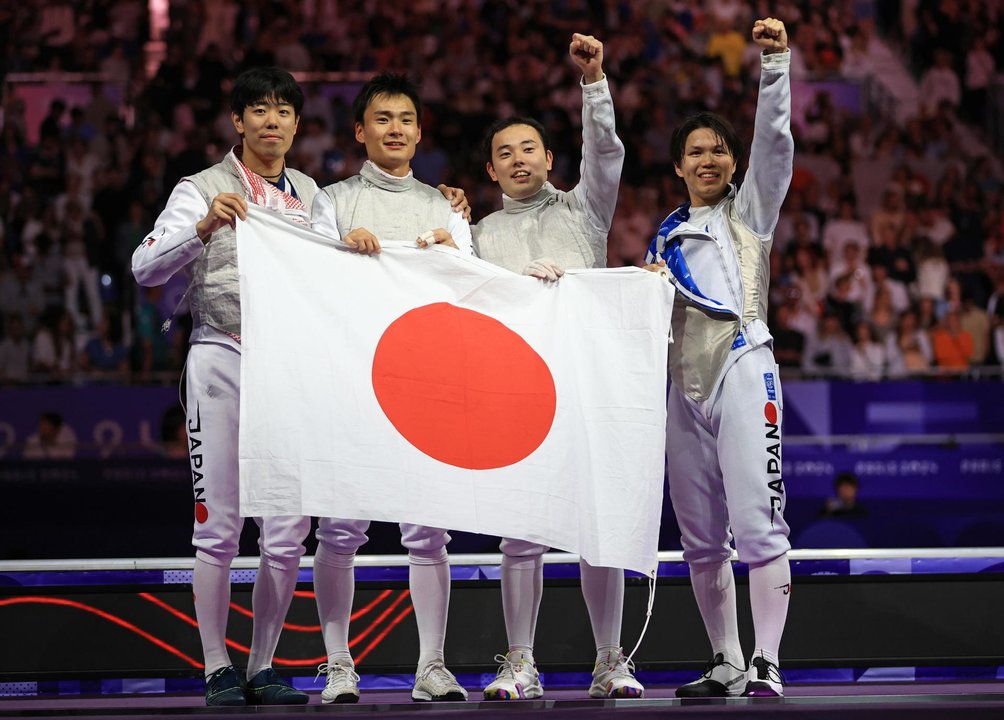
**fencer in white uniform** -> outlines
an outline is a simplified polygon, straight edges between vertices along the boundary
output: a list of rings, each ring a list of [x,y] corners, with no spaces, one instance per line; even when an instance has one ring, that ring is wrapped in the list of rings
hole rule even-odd
[[[277,211],[296,223],[309,224],[309,207],[318,188],[311,178],[285,166],[284,157],[294,139],[304,95],[291,75],[277,68],[257,68],[240,75],[231,93],[232,119],[242,141],[220,163],[178,182],[152,231],[134,252],[131,269],[140,285],[162,285],[179,272],[191,277],[186,296],[194,322],[186,368],[187,425],[195,500],[193,593],[206,670],[206,701],[208,705],[303,704],[308,695],[293,688],[270,667],[295,585],[310,517],[259,517],[261,559],[253,590],[254,625],[245,683],[234,668],[225,644],[230,598],[230,565],[238,549],[243,520],[239,515],[238,440],[240,377],[240,301],[236,259],[236,223],[245,217],[249,202]]]
[[[451,189],[438,190],[416,180],[409,165],[421,136],[421,104],[415,87],[404,75],[382,74],[365,83],[354,103],[356,139],[365,145],[368,158],[359,174],[320,190],[312,206],[313,229],[368,255],[380,252],[380,242],[407,241],[424,247],[441,243],[469,256],[472,252],[470,228],[462,213],[455,210],[445,196]],[[314,565],[314,586],[328,658],[320,670],[328,675],[321,699],[325,703],[359,701],[358,675],[347,643],[354,587],[355,553],[367,540],[368,521],[321,517],[317,533],[318,547]],[[451,538],[445,529],[401,523],[402,544],[409,552],[409,585],[419,634],[420,653],[412,695],[416,701],[466,700],[467,692],[445,666],[444,651],[450,587],[450,573],[446,546]]]
[[[733,126],[712,112],[695,115],[674,132],[670,146],[677,173],[685,181],[691,199],[664,220],[647,256],[648,268],[668,274],[677,290],[672,319],[674,345],[670,347],[670,386],[667,421],[667,468],[671,501],[680,527],[694,592],[712,647],[712,658],[699,679],[677,689],[678,697],[783,695],[778,656],[791,588],[788,530],[783,514],[785,499],[781,470],[782,394],[766,320],[771,244],[781,205],[791,180],[794,146],[790,128],[791,105],[787,37],[782,21],[770,18],[754,23],[753,40],[762,47],[760,88],[748,169],[739,189],[730,184],[743,150]],[[739,640],[730,542],[733,538],[740,560],[748,564],[752,611],[756,637],[752,659],[748,669]]]
[[[593,37],[574,34],[568,52],[582,73],[582,157],[579,183],[569,192],[559,191],[546,180],[553,160],[543,125],[529,118],[511,118],[495,123],[486,134],[484,151],[487,171],[503,190],[503,209],[484,218],[474,228],[474,250],[480,258],[514,271],[532,275],[546,281],[556,281],[566,268],[600,268],[606,265],[607,236],[614,213],[625,150],[615,131],[615,114],[608,83],[602,69],[603,44]],[[542,697],[543,692],[533,653],[534,636],[543,583],[542,555],[548,548],[536,543],[507,538],[500,545],[503,555],[501,574],[503,605],[509,647],[507,653],[497,657],[501,664],[495,680],[484,689],[484,697],[493,701]],[[582,590],[592,626],[597,653],[589,695],[596,697],[641,697],[644,691],[622,654],[620,639],[625,578],[622,569],[595,567],[580,561]]]

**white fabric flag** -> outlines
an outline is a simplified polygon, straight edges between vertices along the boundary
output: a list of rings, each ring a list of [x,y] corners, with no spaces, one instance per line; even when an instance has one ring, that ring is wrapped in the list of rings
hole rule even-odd
[[[250,516],[295,514],[404,522],[523,539],[578,553],[593,565],[628,568],[648,574],[655,570],[663,486],[666,370],[673,288],[662,277],[639,269],[569,271],[556,284],[518,275],[445,247],[386,246],[378,256],[365,256],[336,247],[316,233],[252,208],[237,228],[242,306],[242,352],[240,434],[241,513]]]

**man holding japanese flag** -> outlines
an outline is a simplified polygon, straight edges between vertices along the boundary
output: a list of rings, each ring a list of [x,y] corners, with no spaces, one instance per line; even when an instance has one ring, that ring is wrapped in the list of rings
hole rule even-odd
[[[582,554],[591,564],[655,572],[662,495],[666,365],[672,289],[664,280],[641,270],[567,271],[560,284],[545,284],[447,248],[385,243],[377,256],[335,247],[314,232],[251,209],[248,222],[238,224],[244,341],[240,449],[242,512],[255,515],[297,514],[394,521],[513,537]],[[293,284],[281,293],[273,292],[287,278]]]

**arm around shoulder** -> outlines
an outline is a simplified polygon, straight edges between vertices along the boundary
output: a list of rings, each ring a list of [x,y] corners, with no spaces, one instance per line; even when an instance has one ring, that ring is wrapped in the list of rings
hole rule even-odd
[[[340,242],[341,238],[337,225],[335,206],[332,198],[326,189],[322,189],[315,195],[311,210],[311,223],[312,229],[336,242]]]

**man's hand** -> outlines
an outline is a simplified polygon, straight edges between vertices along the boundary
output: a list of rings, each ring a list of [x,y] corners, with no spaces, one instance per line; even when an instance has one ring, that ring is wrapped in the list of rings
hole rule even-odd
[[[442,244],[457,249],[457,247],[450,232],[443,228],[436,228],[436,229],[425,232],[417,238],[416,242],[419,247],[424,248],[436,244]]]
[[[564,270],[554,261],[549,258],[540,258],[534,260],[529,264],[524,269],[522,274],[532,276],[542,280],[553,282],[558,280],[564,274]]]
[[[342,239],[348,246],[361,254],[379,254],[381,249],[379,241],[371,232],[364,228],[360,227],[352,230]]]
[[[752,36],[755,43],[763,48],[765,53],[769,54],[783,52],[788,49],[788,39],[783,22],[773,18],[755,21],[752,31]]]
[[[602,63],[603,59],[603,44],[593,36],[574,33],[569,48],[569,54],[584,76],[584,84],[590,84],[603,79]]]
[[[235,193],[220,193],[213,200],[206,216],[196,224],[196,233],[205,245],[214,232],[226,225],[236,229],[236,218],[246,221],[247,202],[244,197]]]
[[[648,264],[643,266],[643,269],[652,272],[657,273],[660,277],[667,278],[669,277],[669,273],[665,260],[660,260],[658,263]]]
[[[470,222],[471,218],[471,209],[465,193],[463,189],[450,187],[444,184],[437,185],[437,188],[450,203],[453,211],[462,213],[465,220]]]

